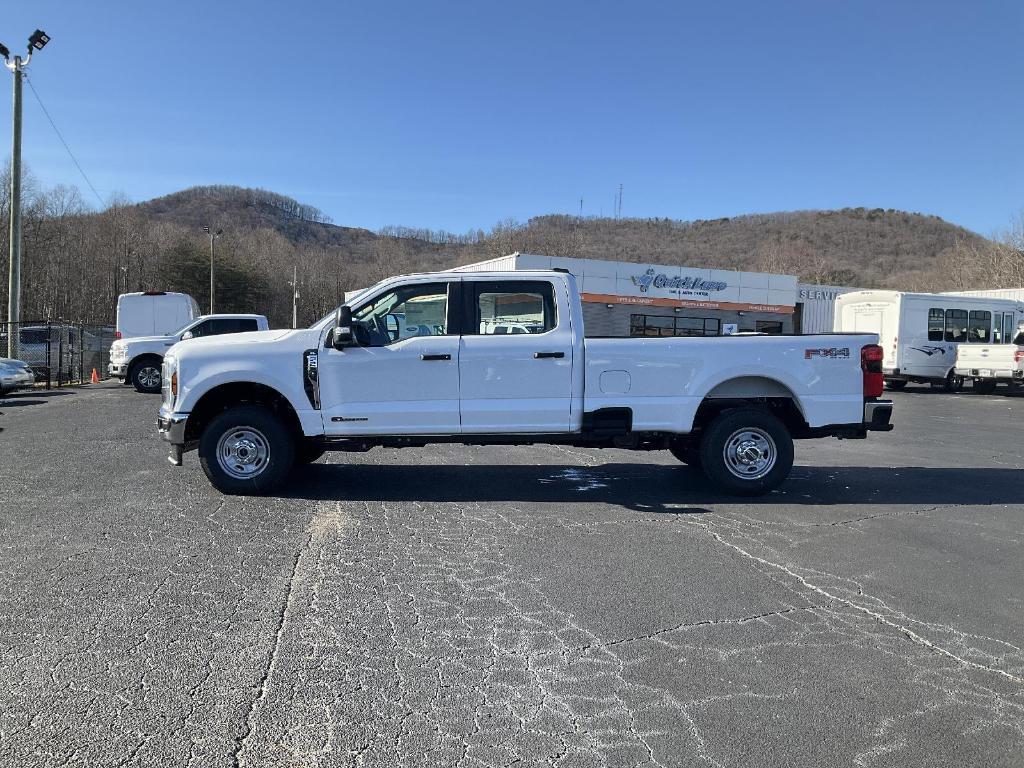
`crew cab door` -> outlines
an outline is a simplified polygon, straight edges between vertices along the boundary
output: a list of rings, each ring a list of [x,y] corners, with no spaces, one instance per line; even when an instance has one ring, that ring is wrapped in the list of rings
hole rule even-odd
[[[358,345],[336,351],[329,343],[319,353],[318,373],[324,428],[327,435],[377,435],[456,434],[460,431],[459,414],[459,338],[449,318],[454,303],[450,296],[459,284],[458,280],[433,282],[413,282],[391,287],[353,308],[353,329]]]
[[[557,433],[570,431],[573,353],[574,349],[567,302],[551,281],[542,279],[474,280],[466,275],[462,287],[466,325],[463,330],[459,367],[462,433]],[[527,333],[508,333],[512,327],[524,327]]]

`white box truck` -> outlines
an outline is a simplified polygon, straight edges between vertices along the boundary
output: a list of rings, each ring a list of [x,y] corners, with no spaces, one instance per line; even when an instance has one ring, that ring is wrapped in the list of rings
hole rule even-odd
[[[926,383],[955,391],[963,387],[964,377],[956,372],[957,345],[962,344],[989,344],[1008,335],[1024,317],[1024,303],[1010,299],[942,294],[912,293],[882,290],[864,290],[837,296],[834,324],[834,331],[848,333],[876,333],[883,351],[882,371],[889,389],[903,389],[909,382]]]
[[[201,313],[195,299],[188,294],[158,291],[147,291],[123,294],[118,297],[116,320],[115,339],[129,338],[143,336],[159,336],[171,333],[198,317]]]

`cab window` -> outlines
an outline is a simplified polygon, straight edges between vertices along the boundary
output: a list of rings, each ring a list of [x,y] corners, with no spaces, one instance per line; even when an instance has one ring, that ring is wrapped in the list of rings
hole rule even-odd
[[[464,282],[472,299],[472,312],[466,333],[474,335],[516,335],[545,333],[555,328],[557,322],[553,286],[549,281],[522,281]]]
[[[377,347],[387,346],[412,337],[448,335],[448,283],[428,283],[402,286],[378,296],[353,312],[353,333],[360,346]]]

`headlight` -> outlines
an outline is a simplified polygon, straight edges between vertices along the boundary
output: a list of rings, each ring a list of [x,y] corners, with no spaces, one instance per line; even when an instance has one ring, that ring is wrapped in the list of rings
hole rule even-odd
[[[178,389],[177,365],[175,355],[168,353],[163,359],[161,380],[162,396],[162,400],[167,407],[173,407],[177,397]]]

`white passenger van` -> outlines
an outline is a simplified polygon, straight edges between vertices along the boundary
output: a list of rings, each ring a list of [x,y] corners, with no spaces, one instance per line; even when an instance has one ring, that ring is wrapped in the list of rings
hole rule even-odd
[[[1024,304],[1015,300],[986,297],[915,293],[880,290],[867,290],[838,295],[835,305],[834,330],[838,332],[877,332],[884,354],[882,367],[887,387],[900,390],[910,382],[940,385],[951,391],[960,390],[965,379],[954,371],[958,344],[978,344],[1001,343],[1001,339],[1011,334],[1017,323],[1024,318]]]
[[[194,298],[187,294],[157,291],[149,291],[123,294],[118,297],[115,338],[119,339],[143,336],[162,336],[173,332],[201,315],[199,308]]]

